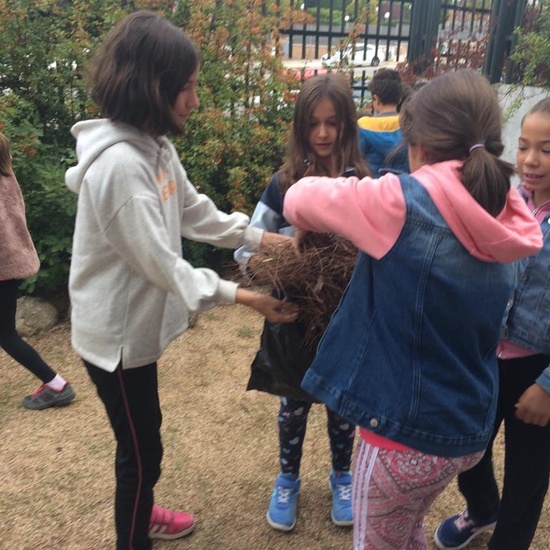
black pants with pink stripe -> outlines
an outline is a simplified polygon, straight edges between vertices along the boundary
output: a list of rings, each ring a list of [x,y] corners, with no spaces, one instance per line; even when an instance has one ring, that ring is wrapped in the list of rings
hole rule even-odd
[[[115,520],[117,536],[117,550],[150,550],[152,545],[148,535],[148,529],[154,498],[153,493],[154,487],[160,476],[163,451],[160,433],[162,418],[158,394],[157,369],[156,363],[133,369],[123,370],[120,365],[113,374],[84,361],[89,374],[106,409],[117,442],[115,466],[116,480],[115,509]]]

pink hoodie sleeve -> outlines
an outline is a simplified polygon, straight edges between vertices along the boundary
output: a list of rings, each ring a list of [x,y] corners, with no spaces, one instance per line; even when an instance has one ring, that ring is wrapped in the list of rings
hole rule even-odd
[[[352,242],[361,250],[376,258],[382,258],[394,245],[403,227],[406,213],[406,206],[400,182],[396,175],[388,174],[378,179],[366,178],[360,180],[356,177],[334,179],[323,177],[312,177],[304,178],[291,186],[285,194],[284,205],[284,217],[293,225],[298,228],[315,232],[335,232],[345,237]]]

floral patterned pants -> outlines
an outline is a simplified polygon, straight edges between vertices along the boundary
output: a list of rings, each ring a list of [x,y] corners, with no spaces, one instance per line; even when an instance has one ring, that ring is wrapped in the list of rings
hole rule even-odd
[[[354,550],[425,550],[429,548],[423,526],[424,516],[437,497],[457,474],[474,466],[483,457],[483,452],[476,453],[460,457],[442,457],[426,454],[413,450],[398,451],[376,447],[361,440],[356,453],[353,487],[354,541]]]

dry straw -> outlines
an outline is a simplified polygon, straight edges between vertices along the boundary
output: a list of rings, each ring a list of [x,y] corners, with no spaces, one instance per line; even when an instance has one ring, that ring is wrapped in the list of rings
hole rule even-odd
[[[356,261],[357,249],[354,245],[342,237],[332,233],[306,233],[300,243],[300,253],[289,243],[256,253],[251,268],[253,282],[272,285],[279,293],[300,304],[300,319],[307,328],[305,337],[306,343],[315,344],[326,328],[332,314],[336,308],[351,276]]]

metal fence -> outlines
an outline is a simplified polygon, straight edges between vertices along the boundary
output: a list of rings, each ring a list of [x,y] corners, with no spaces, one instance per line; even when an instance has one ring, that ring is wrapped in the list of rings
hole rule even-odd
[[[309,3],[290,1],[290,8],[305,11],[311,22],[280,29],[282,35],[286,38],[285,51],[289,58],[304,59],[319,59],[351,36],[358,42],[374,45],[379,58],[386,58],[385,52],[394,47],[398,61],[404,59],[409,38],[409,25],[412,2],[403,0],[391,0],[378,4],[369,0],[329,0],[327,9],[322,7],[322,2]]]
[[[288,59],[312,61],[320,61],[319,67],[325,66],[322,62],[350,70],[352,84],[356,97],[364,99],[368,82],[373,73],[371,66],[402,62],[422,56],[427,59],[442,64],[465,65],[471,56],[481,68],[493,27],[499,20],[495,6],[500,2],[507,2],[516,5],[524,0],[294,0],[287,0],[284,5],[303,12],[305,22],[280,29],[283,51]],[[281,0],[276,1],[277,6],[281,7]]]
[[[479,49],[483,55],[489,39],[492,25],[491,0],[455,0],[442,3],[440,21],[437,38],[437,51],[442,54],[448,59],[453,57],[453,53],[462,53],[454,56],[453,63],[459,63],[462,56],[479,57]]]
[[[290,0],[291,9],[304,11],[305,22],[280,29],[283,51],[287,58],[311,61],[320,61],[320,67],[337,67],[349,70],[354,94],[359,104],[364,104],[368,99],[367,84],[373,72],[370,68],[389,62],[394,63],[404,61],[407,57],[410,29],[410,16],[413,3],[409,0],[389,0],[381,2],[374,0],[330,0],[315,2],[308,2]],[[312,75],[322,68],[307,72]]]

